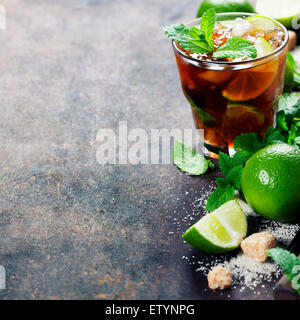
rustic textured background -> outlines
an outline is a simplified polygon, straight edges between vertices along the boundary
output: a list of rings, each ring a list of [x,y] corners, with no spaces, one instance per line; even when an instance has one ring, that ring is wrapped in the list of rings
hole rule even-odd
[[[170,44],[163,34],[161,26],[193,19],[199,4],[198,0],[71,0],[1,0],[7,11],[7,30],[0,32],[1,45],[0,56],[0,166],[0,264],[5,266],[7,273],[7,291],[0,291],[1,299],[184,299],[228,299],[228,295],[208,291],[205,276],[195,272],[196,266],[183,260],[182,256],[201,258],[201,253],[194,251],[180,239],[180,235],[191,222],[180,225],[176,222],[194,210],[194,214],[201,215],[204,209],[194,207],[194,201],[215,186],[213,182],[218,172],[210,173],[200,178],[193,178],[183,175],[172,165],[125,166],[100,166],[96,161],[96,133],[101,128],[117,128],[119,120],[127,120],[129,128],[190,128],[192,124],[190,108],[182,95],[176,67]],[[252,298],[252,291],[233,290],[230,294],[231,299]],[[264,288],[264,296],[255,298],[271,298],[272,285]]]

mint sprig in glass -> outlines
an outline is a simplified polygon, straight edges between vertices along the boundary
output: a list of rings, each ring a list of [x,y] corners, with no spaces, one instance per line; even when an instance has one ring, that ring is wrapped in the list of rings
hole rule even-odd
[[[216,14],[215,9],[209,9],[202,17],[187,24],[164,27],[165,34],[171,38],[184,94],[191,105],[194,121],[197,129],[204,129],[206,155],[217,158],[219,151],[227,153],[234,149],[234,141],[236,137],[243,133],[255,132],[263,137],[268,128],[273,125],[279,97],[283,90],[284,82],[284,71],[287,51],[288,33],[284,26],[271,19],[247,13],[230,13]]]

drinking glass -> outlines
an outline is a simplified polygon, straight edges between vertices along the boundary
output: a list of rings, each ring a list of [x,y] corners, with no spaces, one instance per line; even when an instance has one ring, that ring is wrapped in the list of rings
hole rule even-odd
[[[288,32],[284,26],[277,21],[273,20],[278,30],[284,34],[284,40],[281,46],[266,56],[246,61],[232,62],[220,61],[200,60],[189,55],[180,48],[175,41],[172,42],[184,94],[191,106],[194,120],[197,129],[204,129],[205,151],[207,155],[216,158],[219,151],[230,153],[234,153],[234,139],[242,133],[255,132],[259,133],[263,136],[269,127],[274,125],[275,117],[278,105],[278,98],[282,94],[284,86],[286,57],[287,52]],[[237,18],[247,18],[255,15],[247,13],[223,13],[217,15],[217,21],[231,21]],[[201,18],[186,24],[190,26],[195,26],[201,24]]]

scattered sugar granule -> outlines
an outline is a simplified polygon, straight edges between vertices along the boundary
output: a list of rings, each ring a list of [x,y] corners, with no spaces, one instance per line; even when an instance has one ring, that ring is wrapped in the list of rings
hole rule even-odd
[[[266,251],[272,248],[276,247],[276,239],[274,235],[268,231],[264,231],[259,233],[255,233],[245,239],[241,242],[241,248],[245,254],[246,254],[253,259],[259,262],[265,262],[268,258],[268,254],[267,256]]]
[[[254,260],[245,254],[241,253],[237,257],[233,258],[229,261],[225,261],[223,265],[229,269],[232,273],[235,283],[244,285],[252,290],[264,281],[271,282],[274,278],[274,276],[278,278],[281,273],[281,269],[280,266],[272,262],[261,263]]]
[[[195,265],[196,272],[201,272],[206,277],[211,269],[217,266],[227,267],[232,272],[233,284],[232,290],[236,289],[242,292],[249,290],[255,291],[257,295],[264,292],[267,282],[272,282],[281,275],[282,271],[281,267],[270,260],[264,263],[257,262],[246,255],[241,253],[233,257],[227,254],[215,256],[209,255],[195,258],[191,256],[186,256],[182,257],[183,261],[191,265]],[[204,208],[207,200],[210,194],[215,188],[212,184],[208,189],[188,189],[189,194],[183,196],[183,199],[173,197],[176,202],[185,200],[185,204],[180,206],[178,204],[173,210],[172,215],[168,218],[172,221],[173,233],[181,235],[205,214]],[[287,248],[290,243],[300,229],[300,224],[282,223],[266,220],[259,215],[243,200],[237,199],[248,219],[249,234],[265,231],[269,231],[276,237],[277,245],[283,248]],[[187,245],[187,252],[192,250],[190,245]],[[186,201],[187,197],[191,199],[191,202]],[[183,241],[184,245],[187,242]]]
[[[215,290],[223,290],[232,286],[232,275],[230,271],[226,268],[221,266],[216,266],[213,270],[209,272],[208,277],[208,285],[210,289]]]
[[[269,231],[275,236],[279,246],[282,247],[287,248],[292,240],[300,229],[300,226],[297,224],[283,223],[272,221],[265,221],[261,223],[260,227],[260,231],[263,230]]]

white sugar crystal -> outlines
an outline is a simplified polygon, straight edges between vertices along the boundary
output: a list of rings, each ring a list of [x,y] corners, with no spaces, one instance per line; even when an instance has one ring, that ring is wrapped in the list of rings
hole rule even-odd
[[[246,255],[240,254],[234,258],[229,261],[224,263],[224,266],[228,268],[232,272],[233,276],[238,283],[242,283],[249,288],[254,288],[258,285],[263,281],[271,282],[274,276],[278,276],[280,274],[281,270],[279,266],[273,262],[269,262],[263,263],[257,262]]]

